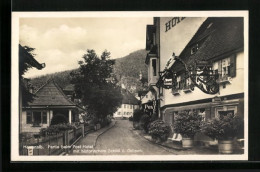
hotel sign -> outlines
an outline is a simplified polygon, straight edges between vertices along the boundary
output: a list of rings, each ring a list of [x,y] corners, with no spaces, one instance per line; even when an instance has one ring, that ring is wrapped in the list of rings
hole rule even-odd
[[[173,18],[167,22],[165,24],[165,32],[166,32],[177,25],[179,23],[181,23],[179,22],[185,19],[185,17],[175,17]]]

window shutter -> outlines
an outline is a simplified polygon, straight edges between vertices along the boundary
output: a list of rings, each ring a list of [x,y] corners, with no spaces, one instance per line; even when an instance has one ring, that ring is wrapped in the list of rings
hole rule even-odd
[[[222,66],[221,61],[222,60],[218,61],[218,72],[221,77],[222,75]]]
[[[236,75],[236,56],[235,55],[231,57],[230,58],[230,75],[231,77],[235,77]]]

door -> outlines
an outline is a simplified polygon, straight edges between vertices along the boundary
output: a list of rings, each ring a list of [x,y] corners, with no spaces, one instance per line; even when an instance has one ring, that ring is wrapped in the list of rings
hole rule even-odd
[[[41,112],[33,112],[34,121],[34,125],[39,126],[41,122]]]

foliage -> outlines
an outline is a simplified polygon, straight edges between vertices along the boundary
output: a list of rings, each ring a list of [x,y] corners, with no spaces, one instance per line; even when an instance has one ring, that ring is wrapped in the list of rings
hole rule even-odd
[[[27,85],[23,76],[32,66],[31,67],[29,60],[28,62],[28,58],[24,58],[29,55],[29,57],[30,55],[33,59],[35,55],[33,52],[34,50],[35,49],[27,46],[24,46],[24,47],[19,44],[20,49],[19,50],[19,75],[20,85],[22,97],[22,104],[23,106],[27,106],[30,101],[31,103],[34,98],[34,95],[31,93],[29,91],[26,85]]]
[[[158,119],[158,114],[157,113],[153,113],[150,120],[152,122]]]
[[[32,78],[31,79],[30,83],[33,85],[35,90],[37,90],[43,85],[51,78],[54,78],[56,83],[63,89],[70,84],[72,77],[70,75],[71,72],[76,70],[66,70],[66,71],[51,73],[53,74],[48,74],[40,76],[39,76]]]
[[[133,121],[135,122],[139,122],[143,114],[143,111],[139,109],[135,109],[134,113],[133,114]]]
[[[40,131],[40,135],[45,136],[47,133],[47,135],[51,135],[58,134],[64,132],[68,130],[75,129],[75,126],[73,126],[69,124],[55,124],[57,125],[52,125],[46,128],[42,128]]]
[[[140,122],[140,127],[147,133],[148,132],[148,128],[150,121],[150,117],[146,114],[145,114],[141,117]]]
[[[203,133],[208,136],[214,139],[223,140],[227,140],[236,137],[243,137],[244,123],[243,118],[240,117],[236,115],[235,116],[231,113],[230,113],[225,116],[218,118],[214,118],[214,119],[204,123],[202,129]]]
[[[87,53],[83,55],[83,61],[79,61],[79,66],[80,64],[79,70],[71,72],[72,79],[71,83],[75,85],[75,90],[76,94],[81,96],[82,105],[86,106],[88,110],[95,112],[95,116],[99,119],[104,119],[108,115],[112,114],[117,111],[118,107],[121,105],[122,99],[120,88],[116,83],[112,82],[108,82],[107,79],[111,78],[114,64],[114,60],[110,60],[110,53],[105,50],[100,57],[96,54],[94,50],[87,50]]]
[[[146,50],[144,50],[142,49],[131,53],[128,55],[124,57],[120,58],[117,59],[115,65],[115,73],[118,77],[118,75],[128,77],[139,78],[140,70],[143,76],[147,76],[147,66],[144,62],[147,54]]]
[[[183,111],[178,114],[175,119],[173,129],[174,127],[174,132],[179,133],[184,137],[193,138],[196,133],[200,131],[202,121],[202,117],[198,113],[191,111],[192,112]]]
[[[68,122],[67,118],[63,115],[61,114],[57,114],[55,115],[54,115],[51,121],[51,124],[49,125],[54,125],[66,123]]]
[[[152,122],[149,126],[149,133],[152,137],[154,139],[159,139],[161,141],[166,141],[170,134],[170,126],[167,125],[164,121],[160,120],[156,120]]]

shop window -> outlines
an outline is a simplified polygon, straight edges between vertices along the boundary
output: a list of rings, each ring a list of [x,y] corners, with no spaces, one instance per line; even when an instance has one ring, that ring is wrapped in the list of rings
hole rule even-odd
[[[220,119],[223,118],[223,117],[228,115],[229,114],[234,115],[234,110],[229,110],[225,111],[218,111],[218,114]]]
[[[42,122],[43,124],[47,124],[47,112],[43,112],[42,115]]]
[[[27,111],[26,114],[26,123],[28,124],[32,124],[32,112]]]
[[[153,76],[156,76],[156,59],[152,59],[152,66],[153,72]]]
[[[205,121],[206,117],[206,113],[205,108],[200,108],[202,109],[198,109],[198,114],[201,115],[202,119],[202,121]]]
[[[222,106],[224,107],[220,107],[216,108],[216,113],[217,117],[221,119],[223,117],[231,113],[233,115],[235,115],[237,112],[237,106]]]

